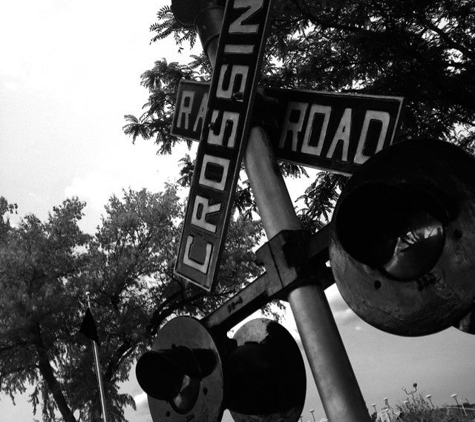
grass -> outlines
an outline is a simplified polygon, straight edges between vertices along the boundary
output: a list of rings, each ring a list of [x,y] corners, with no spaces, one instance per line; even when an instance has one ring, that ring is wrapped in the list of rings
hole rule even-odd
[[[418,397],[414,397],[412,401],[408,401],[393,408],[393,413],[387,421],[412,422],[475,422],[475,404],[464,403],[464,405],[466,416],[461,406],[457,407],[456,405],[446,405],[439,407],[434,407],[420,395]],[[378,420],[375,413],[371,416],[373,421],[380,421],[381,419]]]

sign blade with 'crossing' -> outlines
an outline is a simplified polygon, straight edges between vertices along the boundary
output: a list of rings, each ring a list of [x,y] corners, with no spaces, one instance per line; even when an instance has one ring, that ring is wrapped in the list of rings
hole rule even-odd
[[[213,72],[208,101],[204,103],[202,111],[205,115],[202,125],[201,136],[180,245],[175,270],[175,274],[209,291],[214,287],[218,266],[232,209],[233,198],[252,117],[252,110],[257,84],[257,77],[262,59],[273,0],[227,0],[222,29],[218,45],[215,68]]]

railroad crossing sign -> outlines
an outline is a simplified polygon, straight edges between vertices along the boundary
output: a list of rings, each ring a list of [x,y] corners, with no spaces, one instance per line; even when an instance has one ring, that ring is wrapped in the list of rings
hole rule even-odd
[[[264,97],[271,101],[264,102],[260,122],[272,141],[276,157],[281,160],[298,164],[345,174],[351,174],[371,156],[394,143],[401,118],[404,102],[403,97],[332,93],[305,90],[271,89],[265,88]],[[172,124],[171,134],[193,140],[199,140],[204,123],[208,99],[209,83],[182,80],[180,84],[177,99],[177,106]]]
[[[257,75],[261,64],[268,27],[272,0],[227,0],[209,95],[203,121],[194,175],[191,188],[175,271],[177,275],[188,280],[209,291],[213,288],[219,261],[232,208],[233,195],[239,175],[240,165],[245,148],[251,121],[254,99],[257,86]]]
[[[353,176],[340,196],[331,225],[312,236],[311,241],[301,228],[268,145],[264,131],[256,129],[246,165],[253,187],[277,187],[284,189],[254,189],[266,212],[261,214],[270,240],[256,253],[267,271],[214,312],[201,320],[198,331],[196,321],[186,320],[192,331],[182,338],[173,335],[172,342],[141,358],[137,378],[146,382],[147,394],[171,406],[171,410],[150,404],[153,420],[162,420],[163,414],[178,422],[196,420],[195,408],[216,422],[222,417],[223,388],[230,394],[230,383],[222,383],[221,352],[227,360],[227,370],[245,361],[255,363],[255,350],[260,350],[262,358],[259,367],[276,367],[274,356],[261,353],[269,348],[255,349],[255,324],[244,335],[235,339],[246,347],[215,347],[214,337],[224,344],[227,330],[273,298],[286,296],[291,307],[328,419],[346,422],[369,421],[369,414],[324,294],[325,282],[326,263],[330,254],[333,274],[340,285],[353,274],[363,277],[371,266],[371,280],[349,286],[356,296],[364,286],[381,293],[381,283],[388,279],[399,295],[404,290],[417,291],[419,303],[423,293],[434,304],[434,296],[445,296],[451,312],[455,303],[460,313],[446,322],[452,324],[473,310],[473,262],[461,266],[458,251],[473,251],[474,236],[470,236],[475,195],[473,185],[473,157],[462,158],[447,145],[433,148],[434,142],[401,143],[375,156]],[[256,81],[272,0],[227,0],[223,29],[218,47],[215,69],[209,94],[196,83],[188,90],[181,84],[173,133],[193,139],[202,133],[176,269],[177,274],[208,290],[212,288],[231,208],[231,203],[253,110]],[[403,103],[400,97],[349,96],[301,91],[278,90],[273,95],[275,106],[258,116],[258,123],[270,133],[279,158],[298,163],[348,173],[394,141]],[[229,395],[237,401],[228,403],[229,410],[243,411],[238,420],[268,420],[274,407],[263,408],[260,399],[253,406],[238,387]],[[216,22],[208,1],[200,2],[203,25],[194,24],[206,42],[210,40],[207,24]],[[179,13],[181,24],[191,25],[196,9],[186,9],[194,0],[176,0],[174,13]],[[375,227],[374,220],[353,229],[354,216],[366,215],[366,209],[375,208],[379,223]],[[245,388],[254,380],[249,367],[233,378]],[[171,363],[173,379],[149,377]],[[426,251],[432,252],[431,261],[438,261],[432,271],[426,263]],[[410,300],[397,309],[397,325],[405,324],[400,311]],[[409,237],[413,243],[402,249],[395,244]],[[171,332],[176,335],[178,318],[170,322]],[[388,318],[388,309],[381,309],[378,318]],[[373,205],[363,199],[379,195]],[[389,250],[397,259],[385,262]],[[261,330],[266,343],[271,332]],[[441,282],[448,282],[450,288],[441,288]],[[190,356],[200,365],[190,364]],[[417,289],[408,286],[411,281],[417,285]],[[257,149],[266,153],[252,155]],[[367,306],[367,294],[361,303]],[[274,406],[273,394],[268,403]]]

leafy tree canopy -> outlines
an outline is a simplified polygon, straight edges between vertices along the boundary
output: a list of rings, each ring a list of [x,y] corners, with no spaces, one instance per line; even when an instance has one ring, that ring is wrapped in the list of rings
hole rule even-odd
[[[267,51],[262,71],[261,86],[300,88],[327,91],[403,96],[407,101],[401,138],[433,137],[450,141],[460,145],[473,153],[475,149],[475,3],[470,0],[329,0],[324,2],[309,0],[278,0],[275,7],[273,24],[267,45]],[[133,138],[153,139],[160,153],[169,153],[175,144],[182,141],[172,136],[169,131],[176,98],[177,84],[180,79],[208,80],[211,73],[210,64],[204,55],[192,56],[189,64],[168,63],[166,59],[158,60],[153,67],[142,75],[141,83],[149,92],[149,98],[140,117],[126,116],[127,122],[123,130]],[[305,223],[310,226],[319,220],[325,221],[325,216],[331,209],[338,188],[344,184],[345,177],[322,173],[308,188],[305,197],[306,208],[302,216]],[[180,47],[196,43],[196,35],[193,29],[181,28],[174,18],[170,8],[166,5],[157,13],[157,22],[151,26],[154,43],[172,35]],[[284,166],[284,174],[300,174],[295,167]],[[238,192],[237,203],[247,207],[248,192],[242,202]],[[188,160],[183,173],[193,168]]]
[[[110,421],[124,421],[124,405],[135,405],[130,396],[118,393],[119,383],[127,380],[134,361],[150,344],[156,331],[169,319],[180,314],[202,317],[218,306],[257,275],[259,270],[253,263],[255,258],[251,249],[259,241],[261,230],[258,224],[240,217],[232,221],[222,262],[217,289],[210,295],[173,277],[173,269],[183,212],[183,207],[178,198],[176,186],[170,185],[161,193],[127,190],[122,197],[111,196],[100,225],[93,236],[83,233],[77,224],[83,216],[84,203],[75,198],[64,201],[62,205],[54,208],[44,223],[33,215],[27,215],[15,226],[9,223],[8,215],[16,210],[4,198],[0,198],[0,324],[0,389],[14,398],[15,394],[25,392],[28,385],[34,385],[30,400],[35,412],[40,408],[44,420],[74,422],[101,421],[99,397],[93,366],[92,350],[88,340],[77,334],[87,306],[85,292],[90,292],[91,305],[101,342],[100,353]]]

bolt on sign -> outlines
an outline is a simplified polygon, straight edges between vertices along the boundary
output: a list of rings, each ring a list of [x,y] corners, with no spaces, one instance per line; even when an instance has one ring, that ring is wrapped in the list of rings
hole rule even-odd
[[[256,80],[262,59],[266,37],[269,25],[272,0],[227,0],[209,94],[207,106],[203,104],[204,119],[185,219],[175,270],[175,274],[209,291],[214,287],[218,265],[231,213],[234,192],[239,175],[240,166],[245,148],[252,116],[252,110],[257,84]]]
[[[304,90],[264,88],[264,96],[272,101],[264,102],[261,113],[262,125],[271,139],[276,157],[280,160],[345,174],[351,174],[371,156],[394,143],[401,118],[404,102],[404,97],[332,93]],[[181,81],[177,98],[177,106],[172,124],[172,134],[194,140],[199,140],[205,116],[209,85],[203,82]]]

